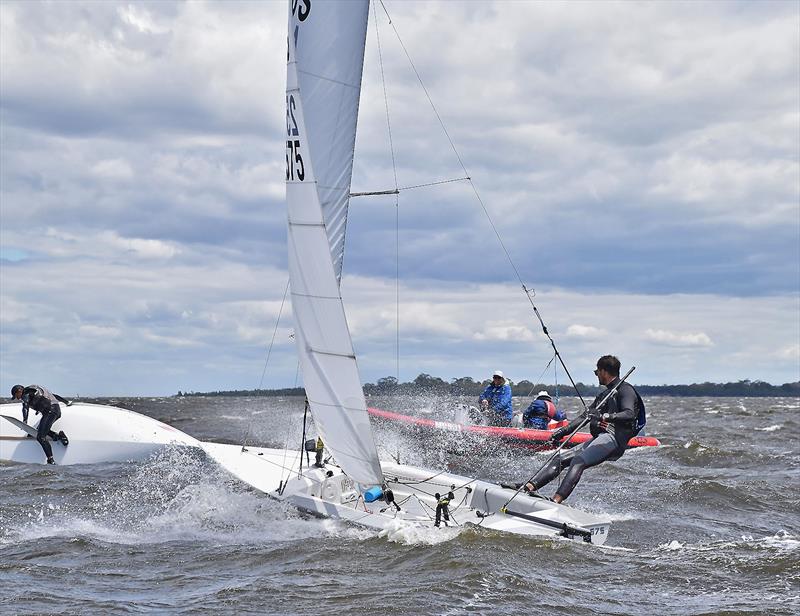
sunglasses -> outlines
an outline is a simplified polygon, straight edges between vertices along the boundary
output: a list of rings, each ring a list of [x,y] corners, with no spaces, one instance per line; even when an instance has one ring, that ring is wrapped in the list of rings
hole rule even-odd
[[[603,370],[602,369],[598,369],[600,368],[594,370],[594,373],[596,376],[600,374],[598,373]]]

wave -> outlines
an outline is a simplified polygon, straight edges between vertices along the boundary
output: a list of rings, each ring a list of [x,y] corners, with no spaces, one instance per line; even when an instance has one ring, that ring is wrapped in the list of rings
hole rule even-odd
[[[728,514],[732,514],[736,512],[758,512],[771,511],[770,504],[757,495],[739,487],[711,479],[691,478],[680,484],[677,493],[679,501],[689,505],[699,505],[704,509],[708,508]],[[674,488],[669,491],[674,497]]]
[[[752,443],[742,442],[726,442],[724,439],[713,445],[695,440],[688,440],[683,445],[670,448],[658,448],[662,454],[672,461],[690,467],[708,469],[712,468],[723,469],[728,468],[741,470],[755,468],[762,472],[765,464],[769,463],[774,454],[762,448],[754,447]]]
[[[170,448],[139,465],[119,465],[110,471],[111,476],[128,471],[128,477],[106,476],[104,481],[87,490],[77,498],[54,491],[45,493],[39,503],[28,505],[24,519],[10,524],[0,534],[0,546],[55,538],[130,545],[159,544],[181,541],[236,545],[260,545],[330,535],[359,539],[376,536],[373,532],[362,537],[345,524],[301,516],[298,512],[246,487],[232,479],[222,470],[187,449]]]
[[[674,539],[666,543],[657,546],[656,551],[669,552],[711,552],[727,550],[733,548],[776,549],[782,551],[793,551],[800,548],[800,539],[783,529],[772,535],[768,535],[758,538],[751,535],[743,535],[736,539],[721,539],[707,542],[685,543]]]
[[[450,541],[462,533],[465,527],[455,527],[455,526],[439,528],[424,527],[399,520],[395,520],[394,522],[378,533],[378,536],[385,538],[391,542],[407,545],[427,545],[431,546]]]
[[[80,542],[137,546],[189,542],[196,545],[261,546],[329,537],[364,542],[378,538],[406,545],[435,545],[452,540],[464,531],[464,527],[425,528],[401,522],[380,532],[351,525],[343,521],[319,518],[303,514],[290,506],[276,501],[234,480],[223,470],[191,450],[176,447],[164,450],[143,463],[106,468],[104,479],[78,497],[52,490],[44,493],[39,503],[27,505],[23,520],[19,517],[0,533],[0,547],[57,539]],[[88,466],[81,472],[92,472]]]

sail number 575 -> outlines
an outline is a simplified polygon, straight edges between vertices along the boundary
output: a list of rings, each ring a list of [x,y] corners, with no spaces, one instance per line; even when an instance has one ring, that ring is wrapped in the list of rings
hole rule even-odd
[[[300,140],[287,140],[286,163],[286,180],[296,180],[303,181],[305,176],[304,166],[302,156],[300,152]]]
[[[298,125],[295,116],[295,111],[296,105],[293,95],[287,96],[287,134],[290,138],[286,142],[287,146],[286,157],[286,180],[296,180],[303,181],[305,176],[305,171],[302,156],[300,152],[301,143],[299,139],[293,139],[290,137],[299,137]]]

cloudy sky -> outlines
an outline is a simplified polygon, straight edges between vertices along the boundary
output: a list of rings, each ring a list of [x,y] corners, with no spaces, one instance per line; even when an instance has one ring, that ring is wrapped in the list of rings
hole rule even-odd
[[[779,384],[800,379],[800,5],[796,2],[403,2],[385,3],[506,248],[576,379],[590,382],[595,358],[609,352],[638,367],[632,382],[655,384],[760,379]],[[263,387],[294,386],[297,378],[290,305],[274,331],[287,283],[284,178],[286,4],[282,2],[3,2],[0,6],[0,387],[37,382],[65,395],[155,395],[259,386],[272,334],[276,332]],[[352,200],[342,287],[363,381],[389,376],[486,377],[498,367],[511,378],[553,381],[549,344],[470,184],[459,182],[389,196]],[[458,178],[464,173],[380,6],[376,8],[399,186]],[[368,35],[353,191],[392,189],[394,180],[373,12]],[[399,268],[399,375],[395,275]]]

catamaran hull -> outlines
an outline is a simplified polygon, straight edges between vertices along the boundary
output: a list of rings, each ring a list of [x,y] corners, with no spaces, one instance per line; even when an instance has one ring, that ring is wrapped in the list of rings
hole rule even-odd
[[[69,444],[65,447],[59,440],[51,443],[55,463],[61,465],[84,464],[145,459],[159,450],[173,445],[198,447],[200,443],[196,439],[166,424],[147,416],[113,406],[82,403],[75,403],[68,407],[62,404],[62,416],[54,423],[52,430],[56,432],[62,431],[68,436]],[[0,461],[45,464],[46,460],[42,447],[25,429],[4,417],[0,417]],[[0,404],[0,414],[21,420],[21,403]],[[28,417],[30,428],[37,428],[40,417],[34,415]]]
[[[606,541],[611,523],[607,518],[587,513],[540,498],[519,494],[491,483],[444,472],[433,474],[429,471],[405,465],[382,462],[386,485],[393,493],[400,510],[383,500],[366,503],[358,486],[337,467],[332,465],[317,468],[304,461],[305,469],[298,471],[300,461],[298,452],[209,443],[200,444],[208,455],[237,478],[272,498],[289,504],[304,512],[317,516],[338,519],[379,531],[393,532],[407,525],[431,528],[435,523],[437,495],[454,494],[449,506],[450,525],[460,526],[471,525],[491,530],[529,536],[559,536],[600,545]]]

